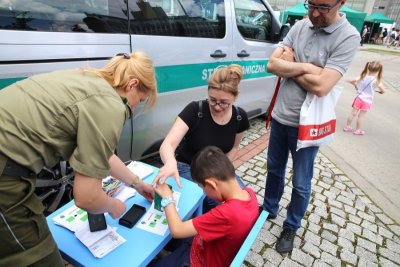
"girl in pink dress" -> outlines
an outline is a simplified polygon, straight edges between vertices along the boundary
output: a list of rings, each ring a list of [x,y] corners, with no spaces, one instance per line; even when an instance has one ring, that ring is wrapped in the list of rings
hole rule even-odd
[[[382,72],[382,66],[380,62],[376,61],[370,61],[372,62],[367,62],[364,69],[359,77],[355,79],[349,81],[355,88],[357,90],[357,94],[352,105],[352,111],[348,117],[346,126],[343,129],[343,131],[348,132],[354,131],[351,126],[353,120],[357,115],[356,129],[352,134],[359,135],[364,135],[365,131],[361,129],[361,123],[365,116],[366,112],[370,110],[372,105],[374,94],[375,92],[384,93],[384,89],[381,82]]]

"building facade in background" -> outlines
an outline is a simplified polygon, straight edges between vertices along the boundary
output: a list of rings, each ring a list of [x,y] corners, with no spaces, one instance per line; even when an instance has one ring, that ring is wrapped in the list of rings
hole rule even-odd
[[[355,10],[361,11],[370,14],[376,12],[380,12],[391,19],[395,20],[397,28],[400,28],[400,0],[347,0],[346,3],[347,6]],[[269,4],[274,8],[279,11],[281,11],[292,7],[299,3],[305,2],[304,1],[292,0],[268,0]]]

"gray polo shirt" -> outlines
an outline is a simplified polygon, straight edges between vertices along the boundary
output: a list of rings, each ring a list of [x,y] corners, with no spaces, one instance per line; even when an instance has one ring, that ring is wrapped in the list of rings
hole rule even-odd
[[[286,46],[294,48],[296,62],[304,62],[311,63],[317,66],[335,69],[343,75],[347,70],[355,55],[360,42],[360,36],[358,31],[347,20],[345,14],[340,13],[341,17],[336,23],[324,28],[318,28],[314,27],[309,19],[304,19],[295,23],[288,34],[280,44],[281,47]],[[299,121],[300,110],[306,96],[306,91],[291,78],[287,78],[282,80],[281,86],[272,115],[274,119],[283,124],[289,126],[298,127]]]

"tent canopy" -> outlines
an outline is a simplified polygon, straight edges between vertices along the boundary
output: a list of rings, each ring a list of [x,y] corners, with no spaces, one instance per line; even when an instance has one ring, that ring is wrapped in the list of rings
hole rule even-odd
[[[340,10],[340,12],[342,12],[346,14],[346,17],[349,22],[360,32],[363,26],[364,20],[367,14],[364,12],[362,12],[355,10],[352,9],[346,5],[343,5]]]
[[[293,16],[302,17],[309,12],[308,11],[304,6],[304,3],[299,3],[294,6],[288,9],[284,10],[280,14],[280,20],[283,24],[286,23],[288,16]]]
[[[378,23],[387,23],[389,24],[394,22],[394,20],[387,17],[382,13],[378,12],[376,12],[369,15],[365,18],[365,22],[372,22],[373,24]]]

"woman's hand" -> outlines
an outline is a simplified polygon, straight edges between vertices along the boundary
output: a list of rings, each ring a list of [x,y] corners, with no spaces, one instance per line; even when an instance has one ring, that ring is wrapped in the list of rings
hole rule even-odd
[[[141,182],[138,183],[135,188],[141,195],[149,201],[152,202],[154,199],[154,189],[152,185],[146,183],[141,181]]]
[[[112,201],[112,207],[108,212],[110,216],[114,219],[118,218],[118,217],[122,216],[126,209],[126,207],[125,203],[118,199],[110,198],[110,201]]]
[[[168,160],[164,166],[160,168],[157,177],[153,180],[152,185],[161,184],[165,183],[166,179],[171,176],[174,177],[179,188],[183,188],[182,187],[177,166],[177,162],[174,157],[173,159]]]

